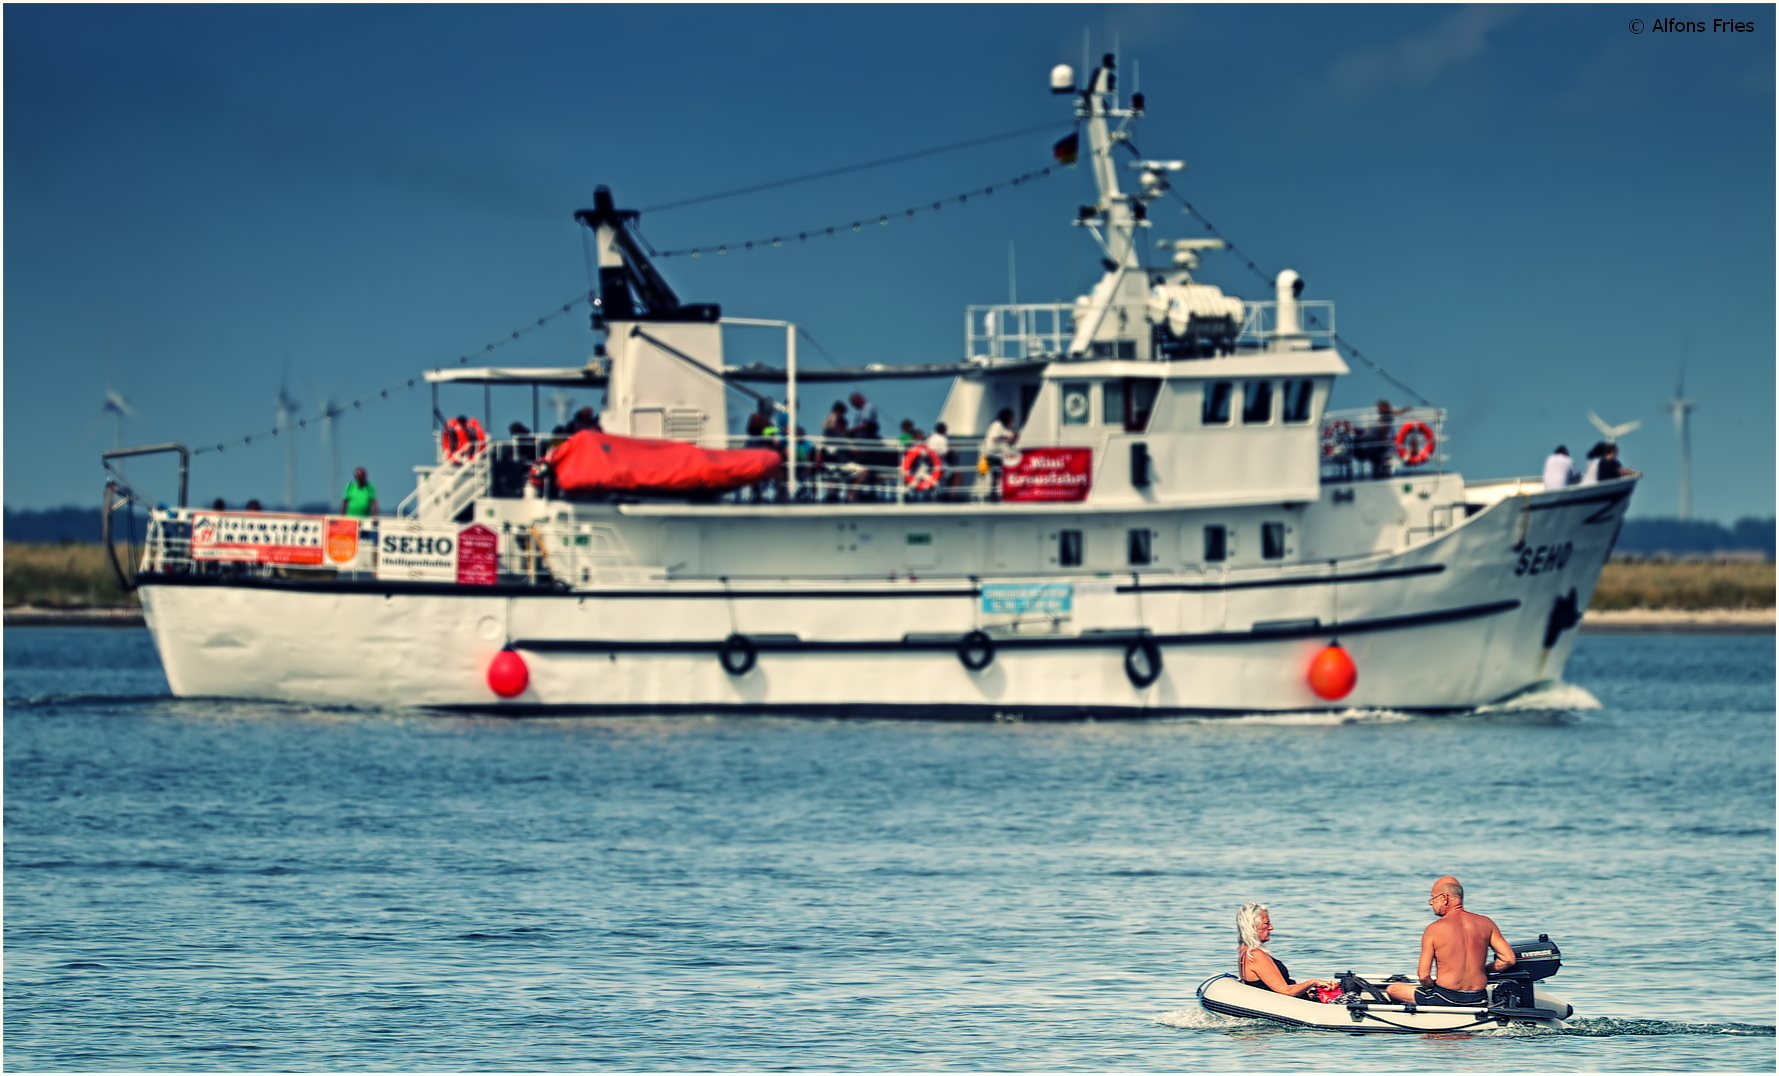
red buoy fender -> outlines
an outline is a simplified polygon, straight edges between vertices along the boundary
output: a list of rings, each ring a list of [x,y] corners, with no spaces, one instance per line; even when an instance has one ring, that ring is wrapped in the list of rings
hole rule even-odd
[[[529,680],[528,668],[522,657],[515,651],[509,648],[496,653],[487,670],[487,682],[492,691],[502,698],[514,698],[526,690]]]
[[[1332,701],[1346,697],[1353,690],[1357,680],[1356,666],[1348,652],[1336,642],[1332,642],[1312,660],[1308,675],[1310,687],[1321,698]]]

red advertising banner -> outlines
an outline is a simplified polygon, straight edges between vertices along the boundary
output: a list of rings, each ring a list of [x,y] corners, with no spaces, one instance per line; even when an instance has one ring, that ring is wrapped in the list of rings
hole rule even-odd
[[[197,512],[192,517],[190,554],[195,560],[240,561],[281,565],[319,565],[323,563],[323,522],[320,517],[269,514]]]
[[[1007,502],[1077,502],[1086,500],[1090,489],[1092,469],[1092,448],[1053,447],[1049,448],[1021,448],[1017,460],[1010,460],[1004,470],[1002,499]]]
[[[477,523],[464,528],[457,535],[456,582],[461,585],[495,585],[498,580],[498,536],[494,531]]]

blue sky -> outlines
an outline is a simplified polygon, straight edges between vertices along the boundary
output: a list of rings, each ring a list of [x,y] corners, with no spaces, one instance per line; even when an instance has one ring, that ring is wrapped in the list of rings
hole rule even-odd
[[[1054,130],[778,190],[643,216],[643,231],[658,248],[705,245],[868,218],[980,187],[1048,164],[1049,144],[1069,128],[1069,104],[1046,93],[1048,68],[1118,44],[1126,83],[1139,74],[1150,107],[1138,140],[1147,155],[1188,160],[1177,186],[1267,272],[1296,268],[1311,298],[1335,300],[1343,336],[1450,413],[1452,465],[1473,477],[1533,473],[1556,441],[1580,450],[1595,439],[1585,411],[1645,423],[1622,450],[1648,476],[1633,514],[1673,515],[1678,464],[1667,404],[1684,352],[1694,413],[1694,515],[1723,519],[1774,513],[1774,7],[1587,6],[399,7],[110,7],[5,7],[5,503],[14,509],[96,501],[110,421],[94,424],[108,379],[138,411],[125,440],[216,444],[270,428],[282,377],[312,419],[322,396],[375,399],[341,420],[344,466],[367,465],[391,506],[430,455],[426,391],[378,392],[503,338],[587,290],[582,242],[571,216],[602,182],[634,209],[1052,122]],[[1067,218],[1090,194],[1086,172],[1071,171],[935,213],[789,248],[661,262],[683,299],[719,302],[730,315],[798,320],[840,363],[947,361],[960,355],[964,306],[1006,300],[1009,243],[1015,244],[1021,301],[1067,301],[1093,282],[1096,254]],[[193,462],[192,497],[282,500],[284,446],[261,437]],[[495,352],[503,365],[583,363],[593,342],[579,308]],[[297,435],[298,500],[333,498],[314,421]],[[1751,20],[1753,33],[1629,33],[1630,19]],[[883,388],[885,418],[931,422],[940,389]],[[1201,277],[1252,299],[1269,294],[1232,256],[1209,255]],[[1357,370],[1338,390],[1337,405],[1361,406],[1388,388]],[[1157,238],[1204,235],[1197,222],[1171,209],[1158,212]],[[496,420],[530,419],[528,394],[496,399]]]

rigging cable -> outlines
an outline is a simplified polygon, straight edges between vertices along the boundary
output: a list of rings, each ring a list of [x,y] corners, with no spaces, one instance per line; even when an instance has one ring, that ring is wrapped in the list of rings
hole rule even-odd
[[[992,143],[1039,132],[1056,129],[1059,125],[1054,122],[991,136],[964,141],[780,180],[767,182],[723,192],[689,198],[644,209],[644,213],[658,213],[688,206],[850,173]]]
[[[934,200],[930,204],[911,207],[902,210],[872,214],[844,223],[789,232],[759,239],[669,250],[657,250],[644,238],[644,243],[650,256],[657,258],[688,256],[697,259],[707,252],[725,256],[732,248],[751,251],[757,247],[780,248],[787,241],[794,239],[803,243],[812,237],[833,237],[838,234],[861,232],[874,215],[879,226],[887,226],[894,215],[911,219],[918,213],[937,212],[947,203],[966,204],[972,195],[991,196],[998,187],[1016,186],[1052,175],[1053,167],[1048,167],[1028,172],[997,184],[991,184],[946,198]],[[632,225],[632,231],[641,238],[641,232]]]
[[[589,296],[581,295],[498,339],[485,344],[480,351],[485,354],[518,340],[525,335],[568,313],[576,306],[589,300]],[[293,424],[275,425],[269,430],[247,435],[212,445],[202,445],[191,450],[193,456],[212,452],[221,453],[228,447],[236,445],[251,446],[255,437],[275,436],[307,428],[307,419],[299,419]],[[391,393],[415,389],[422,379],[410,378],[356,399],[338,404],[325,415],[330,418],[344,414],[349,404],[351,409],[360,409],[363,404],[388,399]],[[460,356],[458,365],[467,365],[471,353]]]
[[[1209,234],[1223,241],[1225,247],[1243,261],[1249,270],[1268,285],[1273,284],[1275,277],[1267,275],[1248,254],[1243,252],[1195,206],[1171,184],[1167,184],[1167,191],[1181,203],[1187,213],[1197,218]],[[1384,380],[1406,392],[1425,407],[1435,406],[1416,390],[1388,372],[1338,333],[1332,333],[1333,339],[1352,356],[1363,363]],[[1145,159],[1132,142],[1126,139],[1121,142],[1140,160]]]

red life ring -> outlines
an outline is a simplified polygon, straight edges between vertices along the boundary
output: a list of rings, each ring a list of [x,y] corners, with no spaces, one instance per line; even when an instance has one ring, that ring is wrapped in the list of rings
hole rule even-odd
[[[488,438],[486,433],[478,420],[470,417],[467,421],[468,431],[468,447],[467,458],[474,458],[485,450]]]
[[[939,452],[923,444],[916,444],[907,451],[901,461],[900,470],[903,483],[910,491],[923,492],[934,489],[943,477],[943,462]],[[915,468],[923,457],[928,461],[928,466],[924,473],[916,473]]]
[[[1408,466],[1417,466],[1424,463],[1432,457],[1436,443],[1433,431],[1426,423],[1418,421],[1411,421],[1404,424],[1395,437],[1396,450],[1400,459]],[[1415,435],[1419,442],[1418,446],[1411,448],[1408,441],[1411,434]]]

